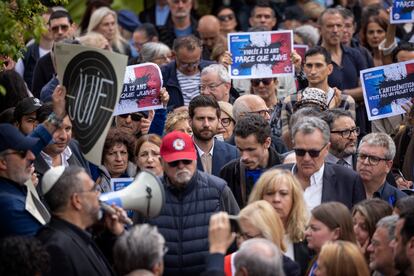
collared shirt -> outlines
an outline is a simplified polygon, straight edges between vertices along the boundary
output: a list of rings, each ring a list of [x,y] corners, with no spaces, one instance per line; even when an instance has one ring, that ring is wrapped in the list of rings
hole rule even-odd
[[[156,26],[161,26],[165,25],[165,24],[170,12],[170,10],[168,5],[163,5],[165,6],[161,7],[157,4],[155,8],[155,12]]]
[[[334,154],[328,153],[327,157],[325,158],[325,162],[331,163],[333,164],[337,164],[340,159],[333,155]],[[343,166],[349,167],[347,168],[353,169],[353,164],[352,155],[350,155],[342,159],[347,163],[347,164]]]
[[[333,66],[333,70],[328,78],[328,82],[330,87],[336,87],[341,90],[355,88],[359,86],[359,81],[360,71],[367,68],[367,65],[364,58],[361,53],[357,50],[346,46],[341,45],[342,53],[342,59],[341,64],[337,64],[334,62],[332,62]]]
[[[198,146],[194,140],[193,141],[202,162],[203,167],[204,171],[209,173],[211,174],[211,170],[210,172],[208,172],[208,170],[205,165],[203,161],[204,160],[206,159],[203,159],[203,155],[205,155],[206,154],[211,156],[212,157],[208,159],[205,161],[210,160],[207,162],[210,162],[209,166],[210,170],[212,169],[212,161],[214,146],[214,138],[213,140],[213,144],[209,152],[207,153],[206,153]]]
[[[305,189],[304,193],[304,197],[305,201],[307,204],[308,210],[310,211],[316,207],[321,204],[322,198],[323,179],[324,167],[324,163],[319,170],[313,174],[310,178],[310,185]],[[292,168],[292,173],[296,175],[297,169],[296,163]]]
[[[60,155],[62,162],[62,166],[67,167],[69,166],[68,159],[71,157],[72,153],[72,152],[69,146],[67,146],[63,152]],[[41,154],[47,164],[51,167],[53,167],[53,161],[52,157],[43,151],[39,154]]]

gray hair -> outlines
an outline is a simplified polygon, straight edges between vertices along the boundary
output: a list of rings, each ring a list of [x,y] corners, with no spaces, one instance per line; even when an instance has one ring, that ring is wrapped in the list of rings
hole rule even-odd
[[[376,226],[377,229],[381,227],[386,229],[388,234],[388,240],[390,241],[394,239],[395,237],[395,232],[396,224],[399,218],[399,216],[397,215],[392,215],[381,218],[377,223]]]
[[[370,146],[377,146],[385,148],[387,151],[384,157],[385,158],[389,160],[393,160],[396,153],[396,147],[394,142],[392,138],[387,134],[379,132],[375,132],[377,133],[370,133],[363,137],[359,145],[358,150],[359,151],[361,147],[364,143],[368,144]]]
[[[305,44],[311,46],[309,47],[313,47],[317,45],[320,38],[320,35],[318,29],[310,25],[303,25],[294,29],[294,33],[296,34],[303,39],[304,43]]]
[[[236,271],[240,271],[241,268],[245,268],[248,272],[249,275],[253,275],[268,276],[275,275],[284,276],[285,274],[283,270],[282,255],[279,248],[274,244],[270,241],[262,238],[255,238],[243,242],[240,248],[235,257],[235,265]]]
[[[323,24],[323,18],[325,14],[334,15],[339,14],[343,19],[343,13],[337,8],[327,8],[329,9],[325,9],[320,15],[317,22],[319,26],[322,26]]]
[[[159,42],[148,42],[143,45],[141,50],[140,53],[140,61],[143,62],[151,62],[156,58],[163,55],[168,55],[171,51],[171,50],[168,46],[163,43]]]
[[[64,172],[62,174],[58,179],[54,185],[44,196],[45,200],[49,207],[52,212],[59,212],[64,211],[72,195],[77,192],[81,192],[83,187],[83,183],[79,175],[80,173],[85,172],[84,168],[77,166],[70,166],[65,168]]]
[[[221,82],[230,83],[231,81],[231,79],[228,71],[226,67],[221,64],[211,64],[203,69],[201,73],[201,76],[206,75],[211,73],[216,74],[217,74]]]
[[[135,225],[130,231],[127,231],[116,241],[113,252],[114,256],[114,263],[116,270],[119,275],[124,275],[138,269],[146,269],[151,271],[155,265],[163,260],[165,240],[161,234],[158,231],[156,226],[152,226],[148,224]]]
[[[292,130],[292,138],[294,139],[295,135],[299,132],[301,132],[304,134],[310,134],[314,133],[315,130],[319,130],[321,131],[323,136],[324,144],[328,143],[330,140],[330,129],[327,123],[323,120],[319,118],[315,117],[303,117],[295,124],[293,125]]]

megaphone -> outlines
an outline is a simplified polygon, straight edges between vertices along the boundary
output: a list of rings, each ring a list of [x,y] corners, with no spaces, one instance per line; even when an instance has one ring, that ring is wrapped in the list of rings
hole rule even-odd
[[[105,193],[100,196],[100,201],[110,205],[114,204],[125,209],[135,210],[147,218],[153,218],[158,216],[165,202],[164,189],[162,184],[156,176],[150,172],[146,171],[142,171],[137,175],[132,183],[123,189],[115,192]]]

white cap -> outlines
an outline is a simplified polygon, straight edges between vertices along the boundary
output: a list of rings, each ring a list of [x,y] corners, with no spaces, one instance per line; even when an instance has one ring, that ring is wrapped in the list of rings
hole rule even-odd
[[[43,176],[42,179],[42,190],[43,194],[46,194],[56,183],[60,177],[63,173],[66,167],[62,166],[51,167]]]

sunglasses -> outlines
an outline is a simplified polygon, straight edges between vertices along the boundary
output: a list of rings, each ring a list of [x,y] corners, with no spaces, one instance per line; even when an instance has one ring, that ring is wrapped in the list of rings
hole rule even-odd
[[[14,151],[8,152],[2,154],[2,156],[10,155],[15,154],[19,156],[19,157],[23,159],[24,158],[26,157],[28,150],[18,150]]]
[[[120,117],[125,119],[129,117],[127,116],[131,116],[131,120],[136,122],[141,121],[141,120],[144,116],[142,114],[138,113],[132,113],[130,114],[125,114],[119,115]]]
[[[251,82],[252,86],[255,87],[259,86],[262,81],[263,85],[266,85],[264,86],[270,85],[273,80],[272,78],[269,78],[265,79],[252,79]]]
[[[52,32],[56,33],[59,32],[59,29],[62,29],[63,32],[65,32],[69,29],[69,25],[59,25],[51,27]]]
[[[233,14],[230,14],[226,15],[222,15],[218,16],[218,19],[223,22],[224,21],[229,21],[234,19],[235,18]]]
[[[297,157],[298,156],[302,157],[306,155],[306,153],[308,153],[310,157],[314,158],[319,157],[320,153],[327,145],[326,143],[320,150],[313,150],[315,149],[308,150],[295,148],[294,150]]]
[[[176,160],[178,161],[169,162],[168,164],[169,166],[174,168],[178,166],[181,161],[184,165],[188,165],[192,163],[192,160]]]

